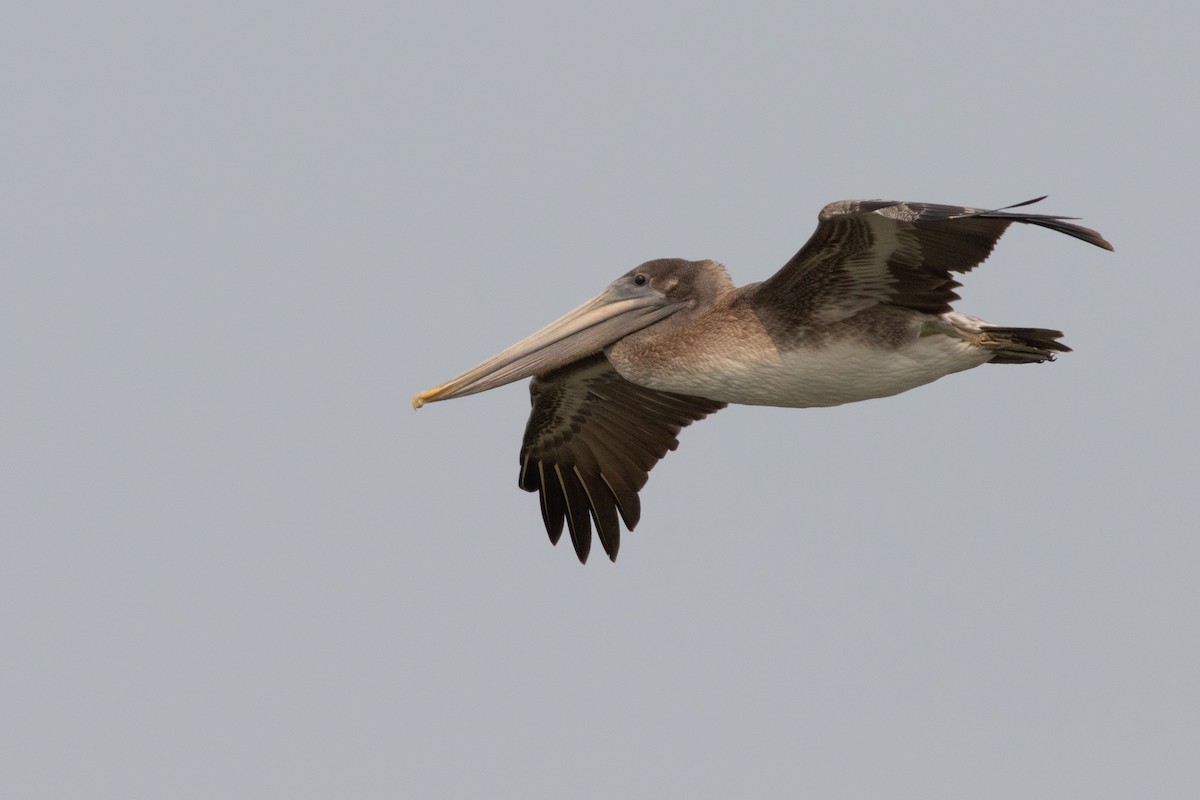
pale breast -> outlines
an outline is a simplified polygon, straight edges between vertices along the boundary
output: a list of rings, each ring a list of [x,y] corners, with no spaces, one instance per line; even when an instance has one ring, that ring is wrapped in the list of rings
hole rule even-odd
[[[891,320],[884,335],[878,328],[853,319],[782,342],[774,341],[756,318],[722,319],[720,314],[705,316],[664,336],[642,342],[637,348],[615,347],[607,354],[619,373],[628,380],[659,390],[699,396],[730,403],[792,407],[830,406],[897,394],[947,375],[986,363],[991,354],[957,336],[943,334],[921,335],[923,315],[903,317],[901,328]]]

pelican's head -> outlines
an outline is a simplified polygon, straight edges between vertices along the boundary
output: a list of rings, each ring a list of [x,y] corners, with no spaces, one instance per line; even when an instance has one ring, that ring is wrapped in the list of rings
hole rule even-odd
[[[685,309],[694,308],[732,285],[723,267],[714,261],[693,262],[680,259],[659,259],[645,263],[616,279],[599,295],[471,370],[444,384],[414,396],[413,409],[428,403],[486,391],[521,379],[543,374],[601,351],[624,337],[660,322]]]

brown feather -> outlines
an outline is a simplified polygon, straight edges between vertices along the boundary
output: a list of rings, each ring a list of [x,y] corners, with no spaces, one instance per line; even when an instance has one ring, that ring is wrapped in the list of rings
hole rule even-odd
[[[530,385],[532,407],[521,450],[519,484],[524,490],[539,492],[544,522],[551,541],[557,543],[565,523],[580,562],[589,556],[593,523],[606,554],[614,561],[620,546],[620,522],[631,531],[641,518],[638,491],[645,485],[650,470],[668,451],[677,448],[680,429],[724,407],[724,403],[701,398],[656,391],[632,384],[620,377],[603,354],[598,354],[534,379]]]
[[[778,273],[757,287],[754,297],[756,309],[791,331],[838,321],[875,305],[888,304],[932,314],[948,313],[958,296],[955,291],[960,285],[951,274],[968,272],[986,259],[1005,230],[1014,222],[1042,226],[1111,251],[1112,246],[1096,231],[1064,221],[1070,218],[1012,212],[1005,209],[990,211],[955,206],[875,200],[871,201],[841,201],[827,205],[820,213],[818,227],[810,239]],[[1040,198],[1010,208],[1036,203]]]

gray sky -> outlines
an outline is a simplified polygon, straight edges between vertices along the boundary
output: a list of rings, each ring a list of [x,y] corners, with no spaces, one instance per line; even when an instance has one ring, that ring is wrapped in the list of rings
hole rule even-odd
[[[0,529],[0,795],[17,798],[506,797],[1188,798],[1200,795],[1197,370],[1189,320],[1200,288],[1192,240],[1199,121],[1194,7],[909,3],[553,6],[547,4],[30,4],[8,10],[0,39],[3,293],[0,297]],[[547,544],[535,498],[516,488],[517,454],[529,400],[522,384],[412,412],[410,396],[462,371],[585,299],[640,261],[663,256],[720,259],[740,284],[770,276],[808,237],[825,202],[876,197],[996,207],[1050,193],[1038,211],[1080,215],[1117,245],[1114,255],[1035,228],[1012,229],[986,266],[968,277],[959,309],[1001,324],[1061,327],[1075,352],[1043,367],[983,367],[894,398],[817,411],[733,407],[687,430],[643,492],[644,516],[614,565]]]

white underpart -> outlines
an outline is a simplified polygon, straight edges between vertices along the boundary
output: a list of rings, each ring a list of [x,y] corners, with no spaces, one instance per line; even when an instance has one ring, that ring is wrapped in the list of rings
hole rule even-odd
[[[887,347],[858,338],[836,340],[824,345],[766,354],[761,350],[737,353],[737,346],[685,368],[674,364],[669,375],[625,375],[632,380],[652,388],[694,395],[731,403],[793,407],[830,406],[898,394],[947,375],[985,364],[994,353],[949,331],[918,337],[899,347]],[[960,323],[970,319],[959,314],[945,315]]]

